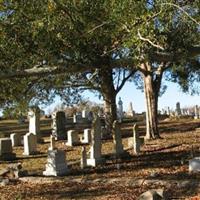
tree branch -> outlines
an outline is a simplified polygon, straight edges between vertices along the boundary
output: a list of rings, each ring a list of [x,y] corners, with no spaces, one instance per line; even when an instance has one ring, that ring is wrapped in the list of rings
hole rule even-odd
[[[117,86],[116,93],[118,93],[120,91],[128,79],[132,76],[133,76],[136,71],[137,70],[132,70],[134,71],[131,71],[127,77],[123,78],[123,79],[120,85],[119,86],[118,88]]]
[[[142,37],[138,29],[138,35],[139,39],[141,39],[143,41],[147,42],[152,45],[152,46],[162,50],[164,50],[164,48],[163,47],[152,42],[150,39]]]
[[[181,7],[176,4],[172,3],[161,3],[161,5],[169,5],[177,8],[181,11],[189,18],[198,25],[200,25],[200,22],[199,22],[192,17]]]

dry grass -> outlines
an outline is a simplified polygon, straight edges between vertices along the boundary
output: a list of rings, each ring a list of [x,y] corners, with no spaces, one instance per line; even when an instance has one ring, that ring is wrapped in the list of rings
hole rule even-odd
[[[16,182],[4,187],[0,187],[1,199],[89,199],[136,199],[137,196],[148,189],[162,187],[166,189],[171,196],[170,198],[187,199],[200,195],[200,191],[198,186],[193,184],[193,187],[180,187],[175,181],[183,182],[187,180],[191,180],[191,184],[200,180],[200,174],[188,174],[188,160],[193,156],[200,156],[200,133],[195,132],[194,128],[200,126],[200,121],[194,120],[181,120],[177,121],[168,121],[160,123],[160,127],[162,139],[151,141],[147,141],[143,147],[141,152],[138,156],[134,155],[131,149],[128,150],[130,156],[123,159],[113,159],[111,155],[113,150],[113,145],[111,140],[103,141],[102,152],[106,159],[106,164],[94,168],[90,168],[84,171],[80,169],[78,164],[71,164],[80,160],[81,146],[72,147],[68,147],[64,144],[65,140],[56,142],[57,147],[66,151],[66,158],[72,172],[71,175],[64,177],[61,181],[55,182],[31,182]],[[23,147],[15,147],[14,151],[17,155],[17,162],[21,162],[24,169],[39,176],[41,175],[45,167],[48,145],[48,137],[44,137],[46,144],[38,144],[38,154],[33,156],[28,157],[22,155],[23,151]],[[158,179],[162,181],[167,181],[171,184],[165,185],[160,185],[160,183],[135,185],[134,183],[136,179],[150,180],[151,179]],[[127,136],[131,136],[131,128],[130,124],[123,124],[123,142],[125,149],[127,146]],[[0,168],[4,167],[9,163],[1,161]],[[8,124],[0,122],[0,129]],[[144,126],[141,126],[140,133],[144,134]],[[13,122],[8,123],[13,125]]]

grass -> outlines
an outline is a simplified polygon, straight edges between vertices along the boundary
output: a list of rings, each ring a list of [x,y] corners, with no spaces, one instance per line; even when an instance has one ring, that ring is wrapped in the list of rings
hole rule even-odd
[[[163,188],[171,195],[169,199],[175,198],[182,199],[191,199],[196,196],[200,196],[200,192],[198,183],[200,179],[200,174],[190,174],[188,171],[188,160],[194,156],[200,156],[200,133],[195,132],[195,128],[200,126],[200,120],[192,120],[182,119],[173,121],[162,121],[159,126],[161,133],[162,139],[151,141],[147,141],[143,147],[139,155],[134,155],[131,149],[127,150],[131,156],[123,159],[114,159],[110,156],[113,151],[113,145],[112,140],[107,140],[103,141],[102,152],[106,159],[105,164],[100,166],[82,171],[77,163],[80,159],[81,151],[81,146],[71,147],[67,147],[64,141],[57,141],[56,144],[57,147],[66,151],[66,159],[71,170],[71,174],[60,179],[47,182],[43,181],[46,178],[41,178],[42,172],[44,170],[46,161],[49,137],[45,136],[50,134],[48,125],[44,123],[42,130],[43,135],[46,142],[38,145],[38,154],[33,156],[23,156],[23,147],[15,147],[14,151],[17,155],[17,160],[14,162],[21,162],[24,169],[30,173],[37,175],[40,181],[24,182],[14,182],[4,187],[0,187],[0,199],[91,199],[135,199],[143,192],[152,188]],[[122,124],[123,145],[127,149],[128,137],[132,135],[131,123]],[[24,129],[23,124],[21,127],[12,121],[0,122],[0,130],[6,130],[9,135],[9,125],[16,127],[20,131]],[[144,135],[145,127],[141,123],[139,131],[141,135]],[[0,168],[4,168],[9,162],[0,162]],[[188,181],[185,186],[180,186],[184,181]],[[137,180],[142,180],[141,184],[136,184]],[[153,181],[149,185],[147,181]]]

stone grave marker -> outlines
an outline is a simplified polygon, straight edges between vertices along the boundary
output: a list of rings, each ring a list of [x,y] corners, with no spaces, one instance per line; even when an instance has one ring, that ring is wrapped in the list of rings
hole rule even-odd
[[[21,143],[22,138],[21,134],[17,133],[19,134],[15,133],[12,133],[10,136],[10,137],[12,144],[13,147],[20,146],[22,145],[22,141]]]
[[[55,140],[59,140],[66,139],[67,138],[66,131],[66,127],[65,129],[66,123],[66,119],[65,112],[61,111],[57,111],[59,112],[54,112],[52,115],[52,135],[57,139]]]
[[[84,129],[84,133],[83,138],[81,142],[84,143],[90,143],[91,141],[91,129]]]
[[[83,168],[87,167],[87,157],[86,146],[82,146],[81,155],[81,160],[80,165],[81,163],[81,169],[85,169]]]
[[[37,151],[37,138],[35,134],[31,133],[27,133],[24,137],[24,151],[23,155],[31,155],[36,153]]]
[[[194,119],[199,119],[199,109],[198,105],[196,105],[194,111]]]
[[[65,151],[56,149],[52,150],[48,150],[48,156],[47,160],[46,169],[47,170],[43,171],[43,175],[48,176],[60,176],[65,175],[69,173],[69,168],[68,170],[66,159],[66,155]]]
[[[55,137],[51,135],[50,136],[50,145],[49,150],[53,150],[56,149],[55,144]]]
[[[82,111],[82,118],[87,118],[88,117],[88,113],[85,109],[83,110]]]
[[[66,132],[68,133],[67,134],[68,140],[66,144],[66,145],[70,146],[74,146],[73,145],[80,142],[78,134],[79,133],[75,130],[70,130]]]
[[[12,160],[16,158],[16,154],[12,152],[12,143],[10,138],[0,138],[0,159],[3,160]]]
[[[123,109],[123,103],[121,99],[121,97],[119,97],[118,106],[118,118],[120,122],[121,122],[124,116]]]
[[[37,136],[37,140],[38,142],[42,142],[41,136],[40,133],[40,111],[39,107],[31,107],[29,110],[28,114],[29,122],[29,133],[32,133]]]
[[[134,117],[135,113],[133,109],[132,102],[130,102],[128,110],[127,115],[131,117]]]
[[[181,116],[182,115],[181,111],[180,102],[177,102],[176,105],[176,112],[175,110],[176,116]]]
[[[144,138],[141,138],[139,137],[138,128],[137,124],[134,124],[133,129],[133,137],[132,137],[128,139],[128,146],[132,148],[132,146],[135,154],[141,153],[140,152],[140,148],[142,144],[143,146],[144,140]]]
[[[114,149],[116,156],[119,156],[123,154],[124,152],[123,146],[122,144],[121,131],[119,122],[116,120],[113,122],[113,135],[114,145]]]
[[[90,148],[89,153],[90,154],[88,159],[87,160],[87,165],[96,167],[94,166],[98,165],[96,164],[102,163],[103,160],[101,154],[101,145],[102,147],[101,140],[101,125],[100,118],[97,116],[95,116],[95,117],[92,124],[91,137],[91,144]]]

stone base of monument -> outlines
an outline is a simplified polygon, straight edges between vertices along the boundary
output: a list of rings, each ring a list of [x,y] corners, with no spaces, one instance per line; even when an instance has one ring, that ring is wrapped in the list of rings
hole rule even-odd
[[[87,166],[91,166],[96,167],[96,166],[105,162],[105,159],[104,158],[100,158],[96,159],[94,158],[91,158],[87,159]]]
[[[69,173],[69,170],[67,166],[66,159],[66,155],[65,151],[61,150],[53,149],[55,150],[48,150],[48,156],[47,160],[46,169],[43,173],[43,175],[48,176],[61,176],[65,175]]]
[[[1,155],[0,156],[0,160],[7,161],[11,161],[16,159],[16,154],[14,153],[5,153]]]
[[[200,157],[196,157],[190,160],[189,161],[189,172],[200,172]]]

